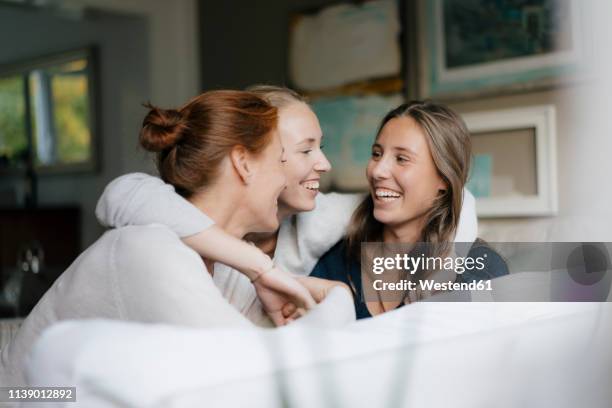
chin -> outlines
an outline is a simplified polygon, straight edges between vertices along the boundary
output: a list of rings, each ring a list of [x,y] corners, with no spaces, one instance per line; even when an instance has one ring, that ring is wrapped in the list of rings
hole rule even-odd
[[[314,210],[316,206],[315,200],[312,200],[307,198],[303,198],[292,203],[287,203],[289,208],[290,208],[292,213],[306,212]]]
[[[271,222],[271,223],[264,226],[260,232],[265,233],[275,232],[279,227],[280,226],[278,222],[278,221],[274,222]]]
[[[388,211],[380,210],[375,208],[373,212],[373,215],[375,219],[379,222],[383,224],[390,224],[392,223],[394,218],[392,213]]]
[[[303,207],[302,205],[302,209],[299,211],[311,211],[315,209],[316,205],[315,201],[313,200],[307,200],[309,201],[305,201]]]

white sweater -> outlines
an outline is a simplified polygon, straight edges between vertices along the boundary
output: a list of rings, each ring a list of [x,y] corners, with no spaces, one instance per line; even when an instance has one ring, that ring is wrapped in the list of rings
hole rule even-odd
[[[182,238],[202,231],[201,225],[212,222],[207,216],[182,197],[175,193],[173,187],[156,177],[141,173],[134,173],[119,177],[109,184],[98,203],[96,214],[100,222],[106,226],[119,227],[132,224],[158,223],[167,225]],[[302,275],[309,274],[320,257],[344,236],[353,211],[362,199],[362,194],[317,194],[316,207],[313,211],[300,213],[283,220],[280,227],[274,258],[275,264],[286,271]],[[214,281],[225,298],[250,320],[256,324],[266,326],[271,324],[262,310],[254,289],[248,278],[241,273],[225,265],[216,263],[214,269]],[[477,234],[477,223],[474,198],[468,190],[464,190],[464,202],[461,212],[459,225],[455,239],[458,242],[473,242]]]
[[[223,299],[199,255],[181,241],[175,232],[162,225],[129,226],[108,231],[77,258],[69,268],[61,275],[33,309],[13,339],[0,353],[0,384],[5,385],[23,385],[22,368],[25,357],[38,337],[44,329],[61,320],[89,318],[105,318],[144,322],[167,323],[195,327],[252,327],[251,323]],[[206,228],[208,224],[202,223],[201,227]]]

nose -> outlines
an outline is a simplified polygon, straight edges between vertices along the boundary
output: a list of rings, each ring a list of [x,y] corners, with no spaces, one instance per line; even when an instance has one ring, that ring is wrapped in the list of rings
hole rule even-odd
[[[327,158],[323,152],[319,151],[319,157],[318,157],[314,167],[315,171],[320,172],[318,173],[323,173],[327,172],[331,170],[331,165]]]
[[[371,162],[372,176],[375,180],[379,180],[386,179],[390,177],[390,167],[387,160],[381,159],[380,160]]]
[[[281,163],[285,164],[287,160],[286,153],[285,149],[283,147],[281,154]]]

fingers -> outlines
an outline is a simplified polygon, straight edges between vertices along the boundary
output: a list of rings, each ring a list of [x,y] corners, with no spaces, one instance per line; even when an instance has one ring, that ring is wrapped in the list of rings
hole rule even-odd
[[[281,311],[280,310],[278,311],[268,311],[267,313],[268,315],[271,319],[275,326],[282,326],[288,323],[286,318],[283,316]]]
[[[291,316],[288,317],[291,319],[298,319],[302,317],[306,314],[306,310],[302,308],[298,308]]]
[[[268,287],[281,293],[285,293],[286,295],[294,300],[297,305],[309,310],[315,306],[316,302],[309,290],[305,287],[293,276],[283,273],[268,273],[261,276],[260,280],[256,283],[265,285]]]
[[[295,304],[291,303],[286,303],[283,307],[281,311],[282,312],[282,316],[287,319],[298,319],[306,314],[306,310],[303,308],[298,308]]]
[[[312,309],[317,304],[314,298],[306,288],[298,284],[300,286],[299,290],[297,289],[293,296],[297,301],[297,303],[305,309],[308,310]]]
[[[297,310],[298,309],[296,305],[292,303],[288,303],[284,305],[281,311],[282,311],[282,313],[283,317],[287,318],[295,313]]]
[[[275,326],[283,326],[288,324],[300,318],[306,314],[305,310],[301,308],[296,308],[292,313],[285,315],[284,310],[276,311],[268,311],[267,314],[271,319]]]

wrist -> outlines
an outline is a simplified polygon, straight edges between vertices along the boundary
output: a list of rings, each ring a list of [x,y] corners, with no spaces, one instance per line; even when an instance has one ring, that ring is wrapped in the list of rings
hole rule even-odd
[[[261,252],[261,256],[257,259],[254,266],[247,271],[244,272],[250,280],[254,282],[258,279],[264,274],[268,272],[274,268],[274,264],[271,258],[267,255]]]

